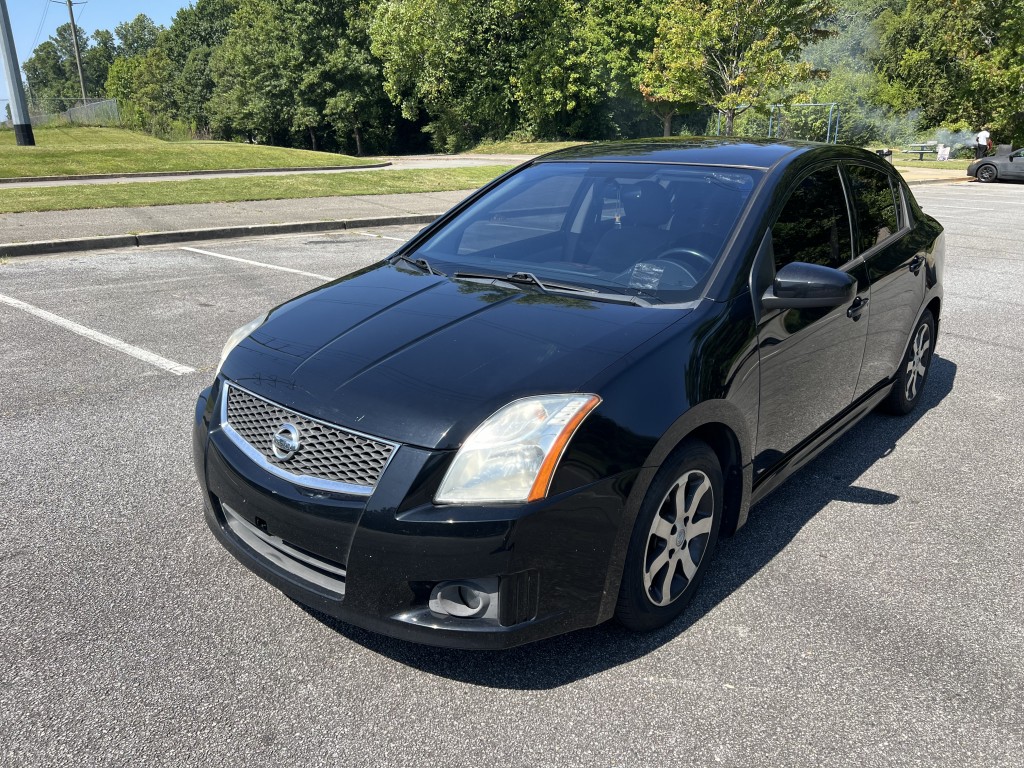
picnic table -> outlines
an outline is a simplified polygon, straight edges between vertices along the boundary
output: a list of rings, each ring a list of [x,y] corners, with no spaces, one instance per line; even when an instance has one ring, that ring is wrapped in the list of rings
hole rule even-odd
[[[916,154],[918,160],[923,160],[925,155],[938,155],[937,145],[936,141],[921,143],[912,143],[907,145],[908,149],[900,150],[904,154]]]

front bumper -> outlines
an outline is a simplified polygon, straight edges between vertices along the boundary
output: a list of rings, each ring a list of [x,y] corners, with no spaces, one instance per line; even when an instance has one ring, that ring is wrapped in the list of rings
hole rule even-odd
[[[394,637],[432,645],[480,649],[506,648],[596,624],[610,617],[611,600],[604,593],[613,548],[633,474],[619,475],[532,505],[435,507],[429,499],[446,465],[446,453],[401,445],[370,498],[310,491],[260,469],[223,435],[210,399],[218,396],[216,385],[198,398],[193,436],[194,457],[205,503],[207,523],[222,545],[244,565],[301,604],[351,624]],[[433,612],[427,604],[435,587],[451,580],[493,585],[497,608],[481,618],[465,618]]]

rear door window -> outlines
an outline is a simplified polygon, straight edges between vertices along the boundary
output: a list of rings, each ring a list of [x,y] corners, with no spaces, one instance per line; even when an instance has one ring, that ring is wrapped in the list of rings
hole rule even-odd
[[[903,228],[902,208],[897,190],[889,175],[876,169],[865,166],[851,165],[846,168],[850,180],[858,227],[858,252],[863,253],[893,237]]]

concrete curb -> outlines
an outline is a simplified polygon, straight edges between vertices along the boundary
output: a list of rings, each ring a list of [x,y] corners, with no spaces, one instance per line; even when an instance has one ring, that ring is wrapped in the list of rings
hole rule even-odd
[[[955,184],[970,183],[976,180],[972,177],[966,175],[962,178],[938,179],[925,179],[913,181],[907,181],[908,186],[913,186],[937,184]]]
[[[298,222],[250,225],[144,233],[136,235],[114,235],[19,243],[0,244],[0,258],[18,257],[93,250],[175,244],[201,241],[311,232],[324,232],[398,225],[429,224],[442,214],[419,214],[311,222]]]
[[[308,167],[257,168],[253,169],[216,169],[185,171],[163,171],[105,174],[93,174],[62,176],[48,176],[0,178],[0,184],[22,184],[73,181],[130,179],[140,179],[162,177],[177,177],[223,175],[248,175],[294,173],[311,173],[331,171],[369,170],[392,166],[391,160],[378,163],[362,165]]]

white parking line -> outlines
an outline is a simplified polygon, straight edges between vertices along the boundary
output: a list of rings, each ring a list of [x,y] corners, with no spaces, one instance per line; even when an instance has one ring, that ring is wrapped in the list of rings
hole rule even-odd
[[[362,231],[348,230],[353,234],[365,236],[380,239],[390,240],[400,242],[405,242],[410,238],[403,238],[381,235],[375,233]]]
[[[0,294],[0,303],[19,309],[92,340],[176,375],[183,375],[194,373],[196,369],[176,362],[79,324],[22,301]]]
[[[182,250],[200,254],[262,267],[306,276],[326,281],[334,280],[335,278],[323,275],[257,261],[217,253],[201,249],[189,247],[181,247]]]

